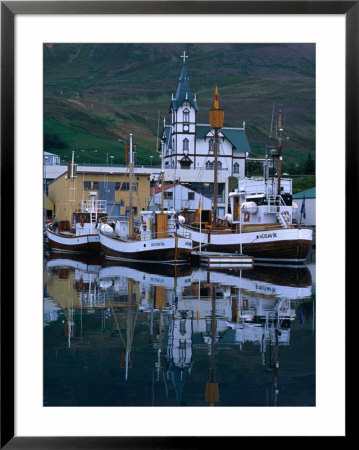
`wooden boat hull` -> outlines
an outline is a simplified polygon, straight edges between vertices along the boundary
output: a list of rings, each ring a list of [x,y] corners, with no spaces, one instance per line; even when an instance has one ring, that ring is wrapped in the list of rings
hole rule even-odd
[[[190,232],[194,247],[198,248],[201,242],[203,250],[215,252],[232,253],[238,252],[250,256],[254,257],[255,261],[261,262],[291,264],[305,262],[312,248],[312,229],[301,229],[293,228],[241,233],[216,233],[200,232],[182,226],[179,231]]]
[[[115,259],[120,259],[150,262],[188,262],[192,249],[192,240],[185,238],[177,238],[173,237],[143,240],[130,240],[126,241],[106,235],[100,232],[100,240],[103,251],[107,257]]]
[[[257,244],[242,244],[242,252],[246,255],[252,256],[257,260],[263,261],[265,260],[270,261],[274,260],[282,262],[290,261],[299,262],[304,261],[307,257],[311,249],[312,242],[305,240],[290,240],[282,241],[281,240]],[[240,250],[240,245],[234,245],[210,245],[207,247],[208,251],[216,251],[232,253]]]
[[[52,230],[47,227],[46,232],[49,244],[52,250],[57,252],[68,253],[96,252],[98,253],[102,251],[100,240],[98,234],[84,235],[67,235],[53,232]]]

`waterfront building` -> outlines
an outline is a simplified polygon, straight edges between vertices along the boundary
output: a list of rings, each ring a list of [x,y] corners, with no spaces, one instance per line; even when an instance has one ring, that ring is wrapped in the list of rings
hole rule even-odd
[[[53,207],[53,216],[64,218],[71,220],[72,212],[80,207],[82,201],[86,201],[91,202],[90,193],[96,193],[96,200],[105,200],[107,207],[106,212],[113,217],[118,216],[129,216],[129,191],[130,193],[129,174],[125,171],[104,170],[94,167],[81,168],[77,167],[75,179],[71,181],[68,177],[66,172],[53,181],[48,188],[48,197]],[[145,172],[136,171],[133,189],[136,192],[133,200],[133,212],[135,218],[139,218],[141,210],[148,208],[150,188],[150,174]]]
[[[161,187],[155,186],[151,189],[151,197],[149,205],[149,209],[161,210],[163,205],[163,210],[169,210],[180,211],[184,209],[192,210],[196,209],[200,206],[203,209],[208,210],[212,208],[212,200],[208,197],[201,194],[181,184],[166,184],[163,188],[163,193]]]
[[[293,200],[298,206],[296,219],[298,224],[300,223],[305,225],[312,226],[316,226],[316,189],[315,187],[300,192],[293,195]],[[304,201],[305,215],[302,207]]]

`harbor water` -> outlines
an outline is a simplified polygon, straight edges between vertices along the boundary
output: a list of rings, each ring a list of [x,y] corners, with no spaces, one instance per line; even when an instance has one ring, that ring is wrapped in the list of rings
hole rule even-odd
[[[96,255],[92,258],[46,253],[44,264],[44,406],[199,407],[262,407],[315,406],[315,309],[315,261],[300,267],[255,266],[251,269],[212,270],[187,266],[177,266],[115,262]]]

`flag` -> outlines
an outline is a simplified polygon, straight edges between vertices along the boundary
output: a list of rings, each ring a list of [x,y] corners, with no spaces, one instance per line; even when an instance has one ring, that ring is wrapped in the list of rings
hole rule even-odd
[[[218,89],[216,85],[215,93],[214,108],[217,109],[219,108],[218,97]]]
[[[305,196],[304,194],[303,198],[300,212],[304,219],[306,218],[305,202]]]

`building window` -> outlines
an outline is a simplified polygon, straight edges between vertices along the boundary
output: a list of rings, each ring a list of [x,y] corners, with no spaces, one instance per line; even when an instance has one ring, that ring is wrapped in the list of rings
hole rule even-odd
[[[185,109],[183,112],[183,122],[188,123],[190,120],[190,113],[188,109]]]
[[[129,191],[130,187],[130,183],[128,182],[116,182],[115,189],[118,190],[125,191]],[[133,186],[133,191],[137,191],[137,183],[134,183]]]
[[[239,171],[239,165],[236,161],[236,163],[234,163],[233,168],[233,173],[237,173],[238,175]]]
[[[217,163],[217,168],[218,170],[222,170],[222,163],[223,162],[219,161]]]
[[[83,184],[83,190],[98,190],[99,188],[99,182],[93,181],[84,181]]]
[[[195,198],[195,193],[193,192],[188,192],[188,200],[194,200]]]
[[[215,142],[213,138],[212,137],[209,141],[209,153],[214,153],[214,146]]]
[[[128,217],[129,217],[130,210],[129,206],[126,206],[125,211],[125,216]],[[133,213],[133,216],[137,216],[138,212],[138,208],[137,207],[133,207],[132,209]]]
[[[164,193],[166,199],[168,200],[172,200],[173,198],[173,192],[171,191],[166,191],[165,194]]]
[[[187,151],[188,153],[189,149],[189,141],[186,137],[183,141],[183,151]]]
[[[213,163],[209,161],[207,161],[206,164],[206,170],[213,170]]]

